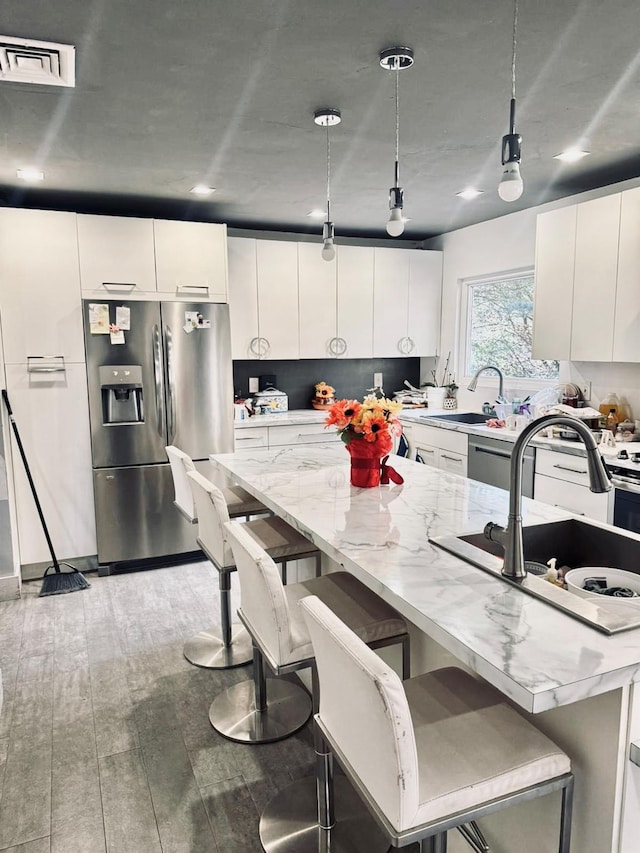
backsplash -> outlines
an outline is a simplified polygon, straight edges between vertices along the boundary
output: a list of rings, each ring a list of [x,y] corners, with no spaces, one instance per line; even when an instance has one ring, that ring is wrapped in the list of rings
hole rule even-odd
[[[382,373],[385,393],[389,396],[403,388],[405,379],[417,385],[420,378],[420,358],[363,359],[249,360],[233,361],[233,374],[234,390],[244,397],[249,396],[248,387],[249,377],[259,377],[263,375],[275,375],[277,388],[287,394],[290,409],[310,409],[316,383],[323,380],[335,388],[337,399],[348,398],[360,399],[374,383],[374,373]]]

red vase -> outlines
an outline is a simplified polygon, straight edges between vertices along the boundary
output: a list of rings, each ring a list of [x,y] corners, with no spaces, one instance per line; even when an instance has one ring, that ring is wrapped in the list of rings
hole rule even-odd
[[[387,442],[369,442],[363,439],[353,439],[346,447],[351,457],[351,466],[350,481],[353,486],[363,488],[379,486],[381,482],[385,484],[391,479],[396,483],[403,483],[402,477],[396,471],[386,464],[389,448]]]

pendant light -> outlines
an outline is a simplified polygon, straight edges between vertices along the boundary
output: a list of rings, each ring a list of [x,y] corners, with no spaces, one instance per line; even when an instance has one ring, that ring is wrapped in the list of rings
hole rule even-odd
[[[326,261],[332,261],[335,257],[334,234],[334,225],[331,220],[330,209],[330,168],[331,164],[330,157],[330,141],[329,128],[338,125],[341,121],[341,115],[339,110],[335,109],[325,109],[314,112],[314,122],[318,125],[325,127],[326,131],[327,175],[326,219],[323,225],[323,246],[321,252],[322,258]]]
[[[408,47],[393,47],[381,51],[379,58],[381,67],[386,70],[395,71],[395,153],[394,186],[389,189],[389,201],[390,215],[386,227],[387,233],[392,237],[400,236],[404,231],[403,204],[403,190],[399,184],[399,72],[412,66],[414,62],[414,54],[412,49]]]
[[[522,138],[515,129],[516,90],[515,92],[518,0],[514,0],[514,8],[511,75],[512,89],[510,104],[509,133],[502,137],[502,157],[503,173],[498,189],[498,194],[503,201],[512,202],[520,198],[523,192],[523,183],[520,173],[521,149]]]

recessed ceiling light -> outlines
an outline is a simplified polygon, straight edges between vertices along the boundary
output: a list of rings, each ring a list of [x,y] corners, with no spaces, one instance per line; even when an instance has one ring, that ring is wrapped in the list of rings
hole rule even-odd
[[[325,210],[321,209],[313,209],[306,215],[312,218],[321,219],[323,219],[325,215]]]
[[[44,173],[43,171],[33,167],[29,167],[25,168],[19,168],[16,173],[18,178],[27,182],[34,183],[44,180]]]
[[[197,184],[189,191],[195,195],[204,196],[209,196],[215,192],[215,188],[204,184]]]
[[[566,163],[573,163],[577,162],[584,157],[589,155],[591,153],[575,147],[572,147],[554,156],[554,158]]]
[[[474,199],[483,193],[484,191],[469,187],[455,195],[466,200],[470,200]]]

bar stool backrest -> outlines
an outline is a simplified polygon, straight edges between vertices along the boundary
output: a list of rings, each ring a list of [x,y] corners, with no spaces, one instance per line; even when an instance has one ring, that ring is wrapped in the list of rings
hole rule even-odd
[[[300,602],[312,641],[319,679],[319,717],[353,769],[391,824],[400,831],[413,825],[419,803],[418,786],[419,782],[418,759],[413,725],[405,692],[400,678],[316,596],[308,596]]]
[[[262,645],[277,664],[281,664],[289,658],[292,646],[289,609],[281,578],[276,565],[272,559],[254,539],[243,529],[243,525],[231,520],[225,526],[232,549],[240,581],[242,608],[242,613],[250,628]]]
[[[187,471],[195,471],[194,463],[188,455],[175,446],[166,446],[165,450],[169,459],[172,474],[175,493],[175,502],[184,514],[193,522],[197,521],[197,513],[190,483],[187,477]]]
[[[229,521],[229,516],[226,502],[223,493],[211,481],[195,470],[187,472],[187,479],[191,486],[198,520],[198,540],[206,554],[218,567],[223,568],[234,565],[233,554],[225,536],[224,524]]]

